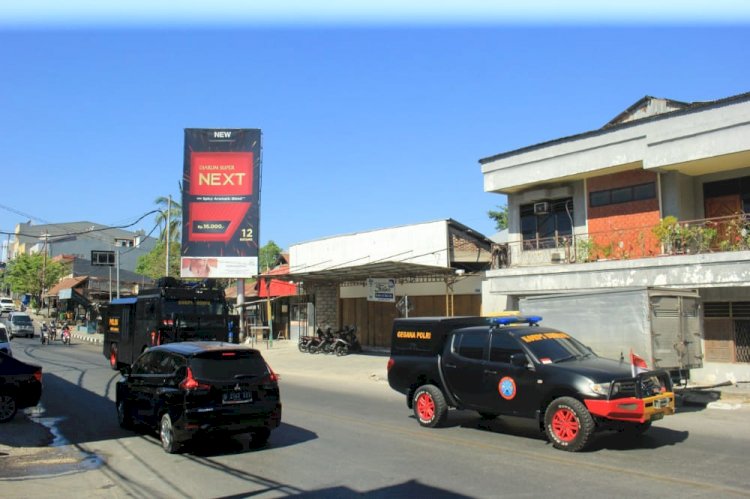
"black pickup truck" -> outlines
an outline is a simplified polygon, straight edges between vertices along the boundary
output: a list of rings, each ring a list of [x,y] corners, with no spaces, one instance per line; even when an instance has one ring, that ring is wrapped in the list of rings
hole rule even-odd
[[[510,316],[494,318],[472,317],[429,317],[396,319],[393,324],[391,354],[388,364],[388,378],[391,388],[406,395],[407,404],[423,427],[437,427],[445,422],[449,407],[476,410],[483,419],[506,415],[535,418],[555,448],[574,452],[583,449],[596,431],[607,429],[639,434],[649,429],[653,421],[674,413],[675,399],[669,374],[664,370],[635,373],[630,363],[602,358],[566,333],[537,325],[542,318]]]

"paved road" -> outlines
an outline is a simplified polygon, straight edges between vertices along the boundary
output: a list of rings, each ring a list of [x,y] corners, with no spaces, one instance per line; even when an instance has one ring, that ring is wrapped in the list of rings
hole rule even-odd
[[[505,417],[488,424],[469,411],[452,411],[447,428],[431,430],[418,427],[400,395],[390,390],[384,379],[386,355],[353,356],[341,358],[301,354],[291,345],[279,344],[263,353],[281,377],[284,423],[272,436],[268,449],[250,451],[245,438],[214,442],[178,456],[165,455],[153,435],[122,431],[116,424],[113,402],[113,384],[119,375],[110,369],[97,344],[77,342],[69,348],[58,343],[42,347],[37,340],[17,339],[12,343],[17,356],[45,366],[43,407],[0,428],[0,488],[4,497],[54,497],[78,495],[102,497],[339,497],[530,497],[554,495],[561,497],[676,497],[750,496],[750,479],[746,472],[746,454],[750,445],[749,408],[726,410],[685,407],[677,415],[661,421],[641,440],[627,442],[615,435],[600,436],[590,451],[573,455],[552,449],[528,421]]]

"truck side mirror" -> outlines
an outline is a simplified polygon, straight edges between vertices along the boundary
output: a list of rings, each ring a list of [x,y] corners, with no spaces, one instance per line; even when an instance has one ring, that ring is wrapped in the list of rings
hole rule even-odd
[[[527,358],[524,353],[515,353],[511,355],[510,362],[512,366],[517,367],[527,367],[529,363]]]

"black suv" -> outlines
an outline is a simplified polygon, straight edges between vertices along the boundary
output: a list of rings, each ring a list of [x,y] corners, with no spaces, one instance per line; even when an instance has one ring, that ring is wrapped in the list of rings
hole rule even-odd
[[[535,418],[555,448],[575,452],[584,448],[595,431],[609,429],[638,434],[648,430],[653,421],[674,413],[675,399],[669,374],[663,370],[635,373],[630,363],[602,358],[566,333],[552,328],[538,327],[539,317],[514,317],[489,319],[478,317],[397,319],[393,325],[391,356],[388,366],[388,380],[392,388],[406,395],[406,403],[422,426],[435,427],[444,423],[450,406],[477,411],[481,417],[489,419],[505,415]]]
[[[129,367],[122,368],[123,377],[116,385],[116,405],[119,424],[124,428],[131,428],[137,422],[158,430],[163,449],[169,453],[177,452],[185,442],[197,434],[220,432],[228,434],[251,433],[251,447],[265,446],[272,430],[280,425],[282,409],[277,376],[267,364],[258,350],[239,345],[219,342],[180,342],[149,348]]]

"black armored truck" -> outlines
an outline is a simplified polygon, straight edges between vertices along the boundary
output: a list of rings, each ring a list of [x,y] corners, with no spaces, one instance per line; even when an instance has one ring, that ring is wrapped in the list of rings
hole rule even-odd
[[[406,395],[406,403],[422,426],[437,427],[445,422],[449,408],[474,410],[483,418],[491,419],[503,415],[535,418],[555,448],[574,452],[583,449],[597,430],[615,430],[637,435],[649,429],[653,421],[675,413],[675,398],[669,373],[663,370],[643,370],[624,360],[613,360],[599,357],[589,348],[566,333],[555,329],[539,326],[540,317],[526,316],[500,317],[421,317],[396,319],[393,324],[391,354],[388,364],[388,382],[393,389]]]

